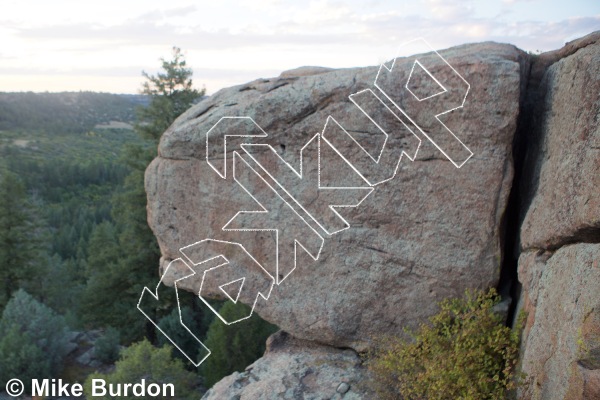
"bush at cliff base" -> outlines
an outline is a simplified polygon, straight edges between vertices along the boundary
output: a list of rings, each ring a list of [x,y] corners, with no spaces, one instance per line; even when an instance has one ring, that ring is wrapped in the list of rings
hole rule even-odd
[[[519,333],[503,325],[503,317],[493,311],[493,306],[498,303],[499,297],[493,289],[487,292],[467,292],[464,299],[447,299],[439,304],[441,311],[430,319],[430,323],[422,325],[416,333],[407,332],[411,339],[387,338],[380,340],[376,350],[369,355],[368,365],[375,379],[375,388],[382,399],[396,399],[401,398],[407,400],[425,399],[432,400],[458,399],[469,400],[504,400],[509,391],[516,387],[516,367],[518,355]]]
[[[134,344],[122,351],[120,360],[116,362],[114,371],[108,374],[96,373],[89,375],[84,385],[84,392],[88,395],[92,394],[92,380],[99,379],[106,383],[106,389],[111,384],[115,387],[129,383],[134,384],[139,383],[143,379],[147,385],[154,384],[161,386],[165,384],[173,384],[175,389],[175,397],[154,397],[162,399],[197,399],[199,395],[196,390],[198,378],[195,374],[186,370],[182,361],[172,357],[172,347],[166,345],[160,348],[155,347],[145,339],[142,341]],[[122,392],[119,399],[140,399],[130,391],[126,397]],[[106,396],[95,396],[96,399],[114,399],[108,392]]]

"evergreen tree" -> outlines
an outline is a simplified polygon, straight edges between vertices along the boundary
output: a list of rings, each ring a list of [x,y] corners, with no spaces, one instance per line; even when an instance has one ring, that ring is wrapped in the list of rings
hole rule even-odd
[[[205,89],[197,90],[192,87],[192,70],[186,67],[186,62],[180,48],[172,47],[172,60],[161,59],[163,72],[160,72],[156,75],[151,75],[145,72],[141,73],[147,80],[143,85],[142,93],[150,97],[151,101],[148,107],[138,109],[138,121],[136,125],[136,131],[146,138],[156,141],[178,116],[188,109],[193,102],[205,94]]]
[[[210,387],[224,377],[236,371],[242,371],[250,364],[263,355],[265,348],[265,343],[268,336],[277,331],[277,327],[263,320],[256,314],[247,319],[231,325],[225,325],[219,318],[215,318],[209,327],[205,344],[213,352],[201,366],[206,386]],[[227,301],[222,307],[219,313],[227,320],[236,320],[248,315],[251,310],[248,306]]]
[[[18,290],[8,304],[3,313],[0,322],[0,384],[3,388],[7,381],[17,377],[29,383],[33,377],[38,379],[55,377],[60,374],[67,351],[67,327],[63,318],[22,290]]]
[[[121,306],[120,302],[121,292],[127,289],[127,282],[121,276],[119,260],[121,251],[119,247],[117,230],[111,222],[106,221],[96,226],[92,232],[89,242],[86,270],[87,282],[81,303],[80,313],[82,321],[95,327],[100,327],[114,325],[118,323],[128,325],[122,320],[123,316],[119,314],[122,310],[117,311]]]
[[[15,377],[19,377],[27,386],[27,393],[31,395],[31,387],[28,386],[32,379],[40,379],[50,377],[52,372],[49,360],[45,355],[42,349],[36,344],[28,333],[21,332],[15,324],[2,329],[2,335],[0,338],[0,384],[3,388],[9,380]]]
[[[10,172],[4,172],[0,178],[0,310],[4,307],[13,293],[20,288],[24,281],[39,279],[36,275],[40,271],[36,271],[40,257],[40,250],[41,246],[39,230],[26,194],[23,182],[14,174]]]
[[[120,336],[119,331],[114,328],[110,327],[105,330],[105,331],[102,337],[97,340],[94,345],[94,354],[96,358],[101,362],[105,364],[112,364],[119,358],[120,348]]]
[[[62,260],[58,254],[53,255],[45,258],[45,270],[41,277],[34,280],[41,285],[41,289],[36,292],[44,303],[56,311],[68,316],[69,322],[78,325],[78,321],[74,321],[75,312],[81,302],[81,298],[83,287],[83,282],[80,278],[80,274],[74,260]],[[32,285],[29,283],[24,285],[29,291]]]
[[[192,89],[192,71],[188,68],[179,48],[174,48],[172,61],[162,60],[163,71],[155,76],[143,73],[148,81],[143,84],[142,93],[150,97],[149,106],[139,110],[137,123],[135,129],[138,134],[147,140],[145,145],[129,146],[124,150],[123,160],[131,170],[121,189],[112,197],[112,217],[115,224],[117,239],[116,250],[114,241],[92,244],[90,239],[88,250],[88,270],[98,271],[90,276],[85,305],[82,317],[97,326],[110,325],[120,330],[122,340],[126,343],[138,340],[145,336],[154,340],[155,334],[154,327],[139,313],[136,306],[144,287],[154,287],[158,281],[157,270],[159,265],[160,253],[157,242],[147,223],[146,206],[147,200],[144,185],[144,173],[147,166],[156,155],[156,147],[160,136],[179,115],[192,105],[193,101],[205,92]],[[173,293],[172,299],[166,299],[168,304],[175,305],[175,297]],[[157,315],[172,310],[168,307],[164,310],[157,310]],[[103,254],[111,258],[103,261],[99,259]]]
[[[92,379],[102,379],[108,384],[118,384],[135,383],[145,378],[147,386],[152,383],[160,384],[172,384],[175,388],[175,397],[156,397],[160,399],[197,399],[198,395],[194,389],[198,382],[197,378],[193,373],[186,371],[181,360],[171,358],[172,348],[168,346],[156,348],[150,344],[146,339],[122,350],[120,361],[116,361],[115,370],[107,374],[93,373],[87,379],[84,386],[86,394],[91,394]],[[124,399],[139,399],[130,392],[128,396],[120,396]],[[113,399],[109,395],[97,398],[101,399]]]
[[[102,273],[106,270],[113,269],[115,264],[118,262],[119,250],[117,231],[112,222],[104,221],[95,227],[92,232],[88,244],[88,253],[86,269],[86,276],[89,278]]]
[[[203,325],[206,315],[202,313],[201,309],[194,310],[189,306],[183,306],[181,302],[181,320],[178,307],[174,307],[171,313],[161,318],[158,324],[160,328],[167,336],[160,334],[157,339],[159,345],[170,345],[171,343],[169,339],[173,340],[187,355],[193,357],[194,353],[198,351],[198,344],[184,327],[181,322],[192,332],[198,337],[203,338],[208,328],[208,324]],[[180,292],[180,300],[193,305],[193,301],[198,296],[185,296],[185,292]],[[189,363],[187,359],[179,350],[174,350],[174,357],[179,358],[185,363]],[[189,300],[185,299],[187,297],[192,297]]]

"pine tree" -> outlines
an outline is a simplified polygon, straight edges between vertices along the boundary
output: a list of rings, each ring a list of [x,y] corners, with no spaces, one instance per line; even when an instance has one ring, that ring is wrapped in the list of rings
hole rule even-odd
[[[90,237],[88,250],[89,254],[86,265],[87,284],[80,305],[81,320],[95,327],[102,327],[124,322],[116,309],[119,305],[120,292],[127,289],[127,283],[124,279],[120,279],[119,261],[120,253],[116,228],[112,223],[105,221],[95,227]]]
[[[210,387],[224,377],[236,371],[242,371],[250,364],[263,355],[265,348],[265,344],[267,337],[279,329],[275,326],[265,321],[256,314],[247,319],[231,325],[225,325],[220,319],[215,318],[209,327],[205,344],[213,352],[201,366],[206,386]],[[247,316],[250,311],[248,306],[227,301],[220,310],[220,314],[228,320],[235,320]]]
[[[150,102],[148,107],[140,109],[138,113],[138,121],[135,127],[136,132],[148,141],[142,146],[131,146],[124,149],[123,160],[131,170],[120,190],[112,198],[112,218],[115,223],[117,239],[117,249],[113,251],[113,244],[101,244],[93,245],[90,239],[88,266],[94,264],[93,270],[108,269],[91,277],[86,290],[88,301],[85,305],[83,314],[97,314],[94,318],[82,314],[82,318],[101,326],[105,324],[118,328],[125,344],[146,336],[154,340],[155,334],[154,328],[136,308],[137,303],[144,287],[153,287],[157,284],[160,252],[156,239],[147,223],[146,206],[147,200],[144,185],[144,173],[147,166],[156,155],[156,147],[160,136],[181,113],[191,106],[194,101],[205,92],[192,89],[192,71],[187,67],[180,49],[174,47],[172,61],[161,60],[163,71],[154,76],[143,72],[148,81],[143,84],[142,93],[149,96]],[[108,250],[113,257],[103,265],[92,261],[97,254]],[[157,314],[168,312],[169,310],[157,310]],[[166,301],[175,304],[174,297]]]
[[[24,184],[16,175],[10,172],[4,172],[0,178],[0,308],[4,307],[13,293],[20,288],[24,281],[35,279],[36,270],[40,257],[39,249],[43,247],[40,241],[39,225],[36,221],[27,197]]]
[[[106,374],[96,373],[89,375],[84,384],[84,392],[91,393],[92,379],[103,379],[107,385],[125,384],[145,380],[147,385],[153,384],[171,384],[175,386],[176,397],[164,396],[159,399],[195,399],[199,397],[195,388],[198,383],[198,379],[193,373],[186,371],[181,360],[172,357],[172,348],[166,345],[160,348],[153,347],[146,339],[130,346],[122,351],[120,360],[116,362],[114,370]],[[130,389],[128,397],[123,392],[120,398],[133,400],[140,398],[134,396]],[[111,399],[115,397],[107,396],[95,397],[101,399]]]
[[[34,378],[49,378],[58,376],[62,370],[64,358],[67,354],[67,327],[63,317],[58,315],[52,310],[39,302],[23,290],[18,290],[6,306],[0,321],[0,384],[3,388],[8,380],[18,377],[27,382]]]
[[[142,94],[148,95],[151,100],[149,107],[138,109],[138,121],[135,127],[142,137],[156,141],[178,116],[188,109],[193,102],[205,94],[205,89],[197,90],[192,87],[192,70],[186,67],[186,62],[180,48],[172,47],[172,60],[161,59],[163,72],[160,72],[156,75],[151,75],[145,72],[141,73],[147,80],[143,85]]]

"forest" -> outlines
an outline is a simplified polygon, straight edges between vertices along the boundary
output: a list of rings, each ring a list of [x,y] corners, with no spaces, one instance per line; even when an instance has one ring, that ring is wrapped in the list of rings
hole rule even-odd
[[[195,398],[225,375],[241,370],[263,354],[265,339],[278,328],[256,317],[228,327],[201,306],[201,301],[190,293],[184,293],[182,317],[214,355],[197,368],[190,364],[136,308],[144,286],[153,287],[158,280],[159,248],[146,220],[146,197],[143,184],[145,168],[154,157],[160,135],[183,111],[204,98],[204,91],[192,88],[192,73],[179,49],[173,48],[172,60],[161,59],[162,71],[155,76],[142,72],[141,95],[128,95],[85,92],[71,93],[0,93],[0,388],[16,376],[26,382],[30,378],[61,378],[70,382],[89,383],[90,378],[101,376],[108,382],[132,382],[142,377],[157,383],[168,380],[176,384],[178,399]],[[181,335],[182,346],[193,352],[194,343],[186,342],[177,311],[177,301],[173,295],[152,311],[161,329]],[[239,312],[228,303],[213,301],[223,314]]]

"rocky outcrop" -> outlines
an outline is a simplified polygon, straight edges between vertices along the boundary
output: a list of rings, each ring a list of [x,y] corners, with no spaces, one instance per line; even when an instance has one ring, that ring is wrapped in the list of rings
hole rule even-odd
[[[305,66],[273,78],[224,89],[188,110],[162,136],[158,156],[147,169],[148,219],[162,250],[161,275],[172,260],[182,256],[181,248],[207,238],[246,244],[247,250],[275,281],[268,300],[259,298],[255,311],[287,332],[275,335],[265,355],[245,371],[228,376],[205,395],[209,398],[373,398],[357,383],[366,378],[357,353],[369,348],[372,339],[386,334],[401,335],[404,328],[416,327],[435,312],[438,300],[461,295],[466,288],[483,288],[498,285],[501,266],[508,283],[512,270],[523,287],[518,306],[528,312],[520,364],[528,375],[519,393],[520,399],[599,399],[600,314],[600,133],[600,32],[567,44],[563,49],[537,56],[528,55],[513,46],[487,43],[460,46],[439,52],[471,86],[464,106],[437,118],[431,109],[441,109],[452,89],[425,103],[435,83],[421,73],[410,86],[414,58],[395,59],[397,85],[385,74],[389,99],[382,95],[378,110],[396,110],[390,99],[395,99],[423,129],[411,132],[422,141],[415,158],[414,136],[407,130],[385,137],[374,122],[361,113],[349,96],[372,89],[379,67],[336,70]],[[305,197],[304,207],[319,207],[328,195],[322,186],[364,189],[366,180],[381,180],[357,207],[338,209],[350,226],[332,235],[328,227],[340,227],[340,219],[325,208],[319,211],[329,218],[305,222],[309,229],[294,219],[305,210],[278,200],[273,191],[285,196],[276,185],[283,175]],[[364,166],[386,146],[404,151],[396,176],[385,182],[377,165]],[[441,120],[474,155],[458,169],[448,158],[465,151],[453,137],[437,132]],[[270,281],[245,281],[239,300],[253,305],[252,291],[265,290]],[[427,65],[439,82],[452,82],[452,74],[440,60]],[[229,138],[227,150],[206,139],[209,132],[254,137]],[[163,281],[169,285],[190,272],[172,263]],[[349,134],[331,142],[325,140],[335,125],[327,117],[332,116]],[[198,293],[202,274],[178,282],[178,286]],[[228,266],[240,274],[261,273],[259,268],[232,261]],[[251,225],[262,215],[248,211],[262,211],[278,234]],[[283,243],[276,254],[276,238],[293,237],[306,246],[293,257],[294,240]],[[353,204],[358,192],[345,191],[332,204]],[[320,170],[319,190],[309,191],[304,176],[315,176]],[[224,296],[218,286],[201,289],[204,295]],[[306,174],[295,178],[281,159]],[[322,243],[317,261],[307,254]],[[217,253],[187,254],[202,260]],[[241,143],[267,144],[273,147],[243,147]],[[379,165],[394,170],[388,159]],[[220,254],[233,261],[233,255],[224,250]],[[282,255],[278,270],[274,254]],[[237,219],[241,210],[247,226]],[[251,117],[235,120],[222,117]]]
[[[527,330],[522,357],[523,370],[527,375],[521,398],[528,399],[600,399],[600,388],[598,384],[600,373],[600,245],[581,243],[564,246],[551,255],[536,251],[526,251],[521,257],[521,268],[526,274],[532,270],[541,271],[535,284],[529,287],[528,295],[535,298],[528,307],[530,322]]]
[[[523,286],[522,305],[528,316],[524,334],[522,358],[523,371],[528,375],[520,394],[522,399],[600,399],[600,145],[600,34],[596,33],[567,45],[563,50],[543,55],[533,63],[528,113],[532,114],[522,134],[526,135],[527,152],[521,184],[523,220],[520,232],[521,250],[519,261],[519,279]]]
[[[403,157],[396,177],[375,187],[373,193],[357,207],[340,211],[351,227],[333,236],[324,235],[324,245],[317,262],[305,254],[298,261],[298,266],[280,285],[276,285],[268,301],[259,301],[256,309],[261,316],[298,338],[335,346],[364,350],[373,336],[401,333],[404,327],[415,327],[436,311],[436,303],[443,298],[460,295],[467,288],[495,286],[498,280],[501,263],[501,225],[513,176],[511,150],[519,110],[522,76],[527,67],[525,54],[513,46],[485,43],[457,47],[440,53],[472,85],[465,106],[445,116],[444,121],[475,155],[459,170],[424,136],[414,163]],[[373,86],[379,67],[328,71],[319,70],[306,74],[255,81],[248,84],[222,90],[189,110],[176,121],[162,137],[158,156],[147,170],[148,213],[150,224],[159,241],[165,266],[169,261],[180,256],[179,248],[209,237],[241,243],[256,243],[250,253],[267,265],[275,252],[274,239],[264,232],[222,231],[223,227],[241,210],[256,210],[257,206],[244,190],[217,175],[206,160],[206,134],[223,116],[250,116],[269,135],[259,141],[270,144],[289,162],[297,167],[300,151],[314,134],[321,131],[330,115],[367,147],[373,147],[381,136],[376,127],[349,99],[351,95]],[[434,131],[440,123],[418,103],[414,110],[427,130]],[[358,151],[353,141],[340,141],[335,146],[341,154],[351,157]],[[282,237],[289,227],[284,208],[273,212]],[[413,64],[411,59],[397,59],[394,67],[405,73],[397,79],[406,80]],[[353,178],[347,166],[337,163],[328,178]],[[406,136],[390,135],[387,146],[406,147]],[[452,78],[439,62],[431,70],[442,81]],[[441,148],[451,148],[456,141],[450,134],[437,138]],[[401,102],[410,103],[402,84],[392,89]],[[316,152],[304,156],[304,166],[316,167],[318,163]],[[200,277],[178,283],[191,290],[197,290]],[[268,159],[260,163],[270,171],[280,171],[281,167]],[[207,155],[216,162],[223,162],[222,150]],[[249,127],[237,125],[238,132],[247,133]],[[220,294],[217,286],[213,295]]]
[[[581,48],[573,54],[551,65],[543,75],[536,104],[532,110],[535,117],[530,128],[536,143],[529,147],[527,168],[530,173],[525,182],[528,187],[530,204],[523,208],[526,212],[521,231],[521,242],[524,249],[534,248],[553,249],[567,243],[600,241],[600,198],[598,190],[600,186],[600,169],[599,162],[600,140],[598,122],[600,83],[600,58],[597,42]]]
[[[296,339],[281,331],[268,338],[265,355],[240,373],[235,373],[223,379],[205,394],[204,400],[236,399],[241,400],[288,400],[303,399],[326,400],[355,400],[374,397],[373,393],[366,385],[366,373],[356,352],[350,349],[343,350]]]

